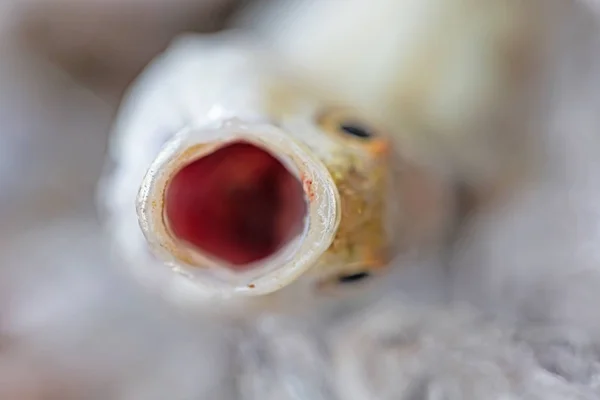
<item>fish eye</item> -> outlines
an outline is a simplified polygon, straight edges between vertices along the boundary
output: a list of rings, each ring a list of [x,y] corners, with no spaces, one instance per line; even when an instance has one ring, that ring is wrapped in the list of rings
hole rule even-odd
[[[345,133],[349,135],[364,139],[370,138],[374,134],[369,129],[362,126],[358,124],[352,123],[342,123],[340,126],[340,130]]]
[[[338,282],[341,284],[348,284],[357,283],[361,281],[363,281],[367,279],[371,276],[368,272],[359,272],[354,274],[346,275],[342,275],[338,277]]]
[[[354,113],[350,110],[340,109],[332,109],[324,112],[318,116],[317,121],[320,128],[329,133],[348,138],[364,141],[368,141],[373,138],[377,137],[376,129],[366,122],[362,120]]]
[[[374,276],[371,272],[364,270],[358,270],[356,271],[339,272],[336,274],[327,276],[317,281],[316,286],[318,291],[333,294],[340,290],[361,285]]]

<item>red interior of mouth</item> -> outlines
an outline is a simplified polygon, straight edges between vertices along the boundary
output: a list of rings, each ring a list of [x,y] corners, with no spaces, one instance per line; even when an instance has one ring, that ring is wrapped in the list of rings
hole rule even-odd
[[[192,162],[175,174],[168,187],[165,199],[165,212],[172,233],[178,238],[211,255],[226,261],[240,271],[246,265],[271,256],[300,233],[303,228],[307,207],[302,185],[299,180],[290,173],[280,161],[266,151],[250,143],[237,142],[221,148],[210,154]]]

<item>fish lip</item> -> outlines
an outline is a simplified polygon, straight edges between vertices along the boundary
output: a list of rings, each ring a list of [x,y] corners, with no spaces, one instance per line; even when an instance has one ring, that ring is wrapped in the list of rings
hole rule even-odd
[[[136,202],[136,208],[140,227],[153,253],[174,271],[196,284],[199,289],[213,297],[256,296],[272,293],[292,283],[312,267],[333,242],[341,218],[340,197],[337,188],[326,166],[304,145],[275,125],[262,122],[246,123],[237,119],[230,119],[214,125],[201,128],[189,127],[181,131],[168,142],[148,170],[140,188]],[[224,261],[213,259],[176,239],[170,232],[164,216],[164,194],[170,178],[183,166],[220,148],[240,141],[248,142],[269,152],[280,160],[287,169],[303,183],[308,206],[303,232],[277,252],[274,256],[256,263],[261,265],[250,265],[244,272],[225,267]]]

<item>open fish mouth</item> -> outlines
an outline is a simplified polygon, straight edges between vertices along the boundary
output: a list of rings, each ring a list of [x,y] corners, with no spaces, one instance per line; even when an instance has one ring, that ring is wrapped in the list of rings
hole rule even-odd
[[[173,236],[213,258],[223,260],[225,265],[236,271],[243,271],[274,255],[303,232],[308,210],[307,199],[301,182],[280,160],[266,150],[249,142],[240,140],[225,145],[208,154],[185,165],[171,177],[165,192],[164,202],[166,222]]]
[[[208,296],[265,295],[287,286],[314,266],[331,245],[337,233],[341,215],[340,200],[337,188],[325,164],[308,148],[297,142],[286,132],[268,123],[245,123],[235,118],[212,126],[183,130],[169,141],[147,171],[139,191],[136,203],[139,224],[151,252],[167,265],[193,282]]]

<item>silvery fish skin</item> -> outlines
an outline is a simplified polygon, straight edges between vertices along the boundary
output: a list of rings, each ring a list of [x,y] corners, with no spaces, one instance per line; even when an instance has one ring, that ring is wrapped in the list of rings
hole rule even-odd
[[[274,53],[233,32],[210,36],[188,36],[179,39],[143,73],[123,104],[115,126],[110,151],[110,167],[100,186],[100,199],[108,229],[120,252],[141,280],[182,301],[203,304],[212,299],[243,299],[264,297],[292,284],[306,295],[362,280],[384,271],[398,250],[405,251],[430,237],[449,218],[439,205],[447,200],[442,180],[432,177],[402,159],[385,134],[333,94],[324,91],[289,71]],[[169,196],[179,174],[198,160],[204,160],[241,144],[269,153],[283,165],[301,187],[305,210],[301,233],[267,257],[244,265],[233,265],[175,233],[172,215],[168,211]],[[228,177],[245,174],[250,166],[230,172]]]

